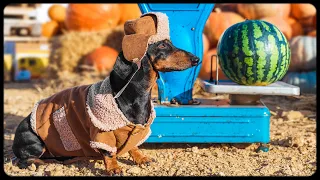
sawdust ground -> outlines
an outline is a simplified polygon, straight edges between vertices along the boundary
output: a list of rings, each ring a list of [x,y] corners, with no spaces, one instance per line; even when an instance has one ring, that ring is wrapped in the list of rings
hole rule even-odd
[[[155,158],[158,161],[147,167],[140,167],[133,165],[130,156],[126,154],[119,158],[119,165],[123,167],[124,176],[311,176],[316,170],[316,122],[315,118],[316,110],[316,95],[302,95],[298,97],[277,97],[267,96],[262,98],[267,107],[270,109],[272,116],[270,120],[270,135],[269,152],[255,152],[259,144],[172,144],[168,143],[152,144],[143,144],[141,147],[142,152],[151,157]],[[67,87],[95,82],[102,78],[97,76],[87,75],[81,76],[71,75],[66,75],[65,79],[58,81],[53,80],[47,81],[35,81],[31,83],[8,83],[4,84],[4,170],[7,175],[12,176],[104,176],[104,163],[100,160],[90,160],[80,161],[70,165],[64,165],[60,163],[48,163],[37,167],[33,164],[26,169],[21,170],[16,165],[12,163],[13,154],[11,148],[15,130],[20,121],[29,114],[34,103],[39,100]],[[213,94],[203,93],[196,82],[195,89],[195,96],[212,98]],[[155,89],[153,95],[157,94]]]

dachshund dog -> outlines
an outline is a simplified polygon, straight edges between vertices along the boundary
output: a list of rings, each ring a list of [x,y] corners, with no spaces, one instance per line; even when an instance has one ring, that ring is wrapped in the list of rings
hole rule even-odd
[[[121,51],[109,76],[112,93],[115,96],[128,82],[128,85],[119,97],[115,99],[116,103],[123,114],[131,123],[144,125],[147,121],[151,112],[150,101],[151,103],[151,90],[157,79],[159,77],[158,72],[181,71],[197,65],[199,62],[199,58],[188,52],[174,46],[170,40],[162,40],[149,45],[145,54],[141,60],[141,65],[139,68],[136,63],[129,61],[125,59]],[[46,145],[43,140],[32,130],[30,122],[31,114],[23,120],[16,129],[15,136],[12,148],[15,155],[19,160],[17,164],[20,168],[25,168],[31,163],[45,163],[40,159],[46,159],[44,154],[48,153]],[[104,160],[106,171],[108,175],[118,175],[123,173],[117,162],[117,156],[115,153],[111,153],[103,149],[98,149],[100,158]],[[143,164],[150,165],[148,164],[154,160],[152,158],[148,158],[139,151],[138,147],[134,147],[128,151],[134,162],[139,165]],[[55,157],[52,159],[63,160],[75,158],[77,156],[63,157]],[[132,75],[133,79],[129,80]],[[83,112],[87,114],[89,112]]]

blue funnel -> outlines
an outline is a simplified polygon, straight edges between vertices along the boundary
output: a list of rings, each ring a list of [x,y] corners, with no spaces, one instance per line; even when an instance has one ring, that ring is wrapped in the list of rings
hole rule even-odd
[[[158,87],[159,98],[160,103],[168,103],[174,100],[180,104],[190,104],[192,101],[192,89],[201,67],[202,62],[203,50],[202,33],[207,19],[212,11],[214,4],[183,4],[181,3],[177,4],[167,3],[169,4],[147,3],[138,3],[139,7],[142,13],[153,12],[161,12],[167,15],[169,19],[170,35],[172,43],[178,48],[185,50],[195,55],[200,58],[200,64],[196,66],[183,71],[169,72],[159,72],[160,76],[157,81]]]

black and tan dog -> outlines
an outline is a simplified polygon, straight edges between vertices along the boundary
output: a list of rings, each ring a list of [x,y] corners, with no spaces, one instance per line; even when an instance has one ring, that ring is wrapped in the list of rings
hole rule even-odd
[[[150,125],[155,117],[154,108],[151,99],[151,90],[158,77],[158,72],[178,71],[187,69],[198,64],[199,58],[185,51],[173,46],[168,36],[169,32],[167,17],[161,13],[149,13],[136,20],[125,23],[125,36],[123,42],[123,50],[119,54],[111,74],[104,80],[94,84],[70,88],[42,100],[36,104],[31,114],[21,122],[16,131],[13,147],[13,152],[19,160],[18,164],[20,168],[25,168],[31,162],[44,162],[39,159],[53,158],[59,160],[77,157],[101,157],[104,161],[107,174],[112,175],[121,174],[121,169],[118,165],[116,158],[124,153],[129,152],[136,164],[149,164],[152,160],[141,153],[138,148],[151,134]]]

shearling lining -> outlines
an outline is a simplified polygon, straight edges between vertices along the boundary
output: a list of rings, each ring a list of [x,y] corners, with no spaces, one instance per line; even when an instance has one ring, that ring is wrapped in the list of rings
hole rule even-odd
[[[60,138],[64,147],[67,151],[73,151],[81,149],[81,147],[72,130],[67,121],[64,107],[63,107],[52,113],[53,121],[54,125],[56,129],[60,136]]]
[[[90,141],[90,146],[93,148],[97,148],[105,150],[112,153],[116,153],[117,152],[117,148],[116,147],[112,147],[104,143],[92,141]]]
[[[36,128],[36,117],[37,111],[39,104],[41,101],[41,100],[37,102],[34,106],[31,113],[30,119],[30,123],[31,127],[35,134],[36,133],[38,135]]]
[[[103,131],[111,131],[125,126],[129,124],[132,124],[125,116],[121,111],[118,106],[114,98],[113,97],[111,88],[110,83],[110,79],[108,76],[106,79],[95,84],[91,86],[88,92],[86,104],[87,111],[93,125]],[[149,119],[154,120],[155,116],[155,112],[154,107],[151,101],[151,113]]]
[[[157,20],[157,32],[156,34],[151,36],[148,41],[148,44],[152,44],[163,40],[170,39],[169,22],[167,15],[163,13],[157,12],[152,12],[144,14],[141,17],[149,15],[155,15]]]

